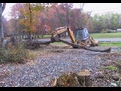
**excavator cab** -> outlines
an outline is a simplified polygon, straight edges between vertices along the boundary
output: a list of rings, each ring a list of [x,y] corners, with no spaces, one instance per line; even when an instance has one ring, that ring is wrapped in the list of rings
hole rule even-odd
[[[77,41],[84,41],[88,39],[89,39],[90,36],[89,35],[87,28],[78,28],[77,30],[76,28],[74,35]]]
[[[76,29],[74,33],[75,39],[76,39],[78,44],[82,43],[86,46],[98,46],[98,41],[96,41],[92,38],[94,37],[91,37],[87,29],[88,28],[80,28]]]

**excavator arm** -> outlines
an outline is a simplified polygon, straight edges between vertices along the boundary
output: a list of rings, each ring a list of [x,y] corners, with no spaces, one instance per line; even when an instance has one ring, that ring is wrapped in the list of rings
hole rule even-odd
[[[51,41],[54,42],[59,41],[59,34],[60,34],[67,31],[67,28],[65,27],[58,27],[60,28],[56,28],[54,32],[53,30],[51,37]]]
[[[52,32],[51,41],[56,42],[54,41],[59,41],[59,36],[58,35],[64,32],[68,32],[70,38],[72,42],[72,43],[76,43],[77,42],[74,36],[74,35],[73,31],[69,28],[65,27],[58,27],[60,28],[56,28],[55,31]]]

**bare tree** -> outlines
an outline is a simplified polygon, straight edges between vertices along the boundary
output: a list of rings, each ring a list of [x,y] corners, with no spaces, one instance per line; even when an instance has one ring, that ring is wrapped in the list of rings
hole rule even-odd
[[[80,10],[82,13],[85,3],[80,3]]]
[[[94,10],[90,11],[87,11],[86,13],[87,15],[87,19],[83,21],[83,24],[81,25],[85,26],[87,22],[91,16],[91,15],[93,11]],[[85,4],[86,3],[79,3],[80,5],[80,12],[84,12],[83,11]]]
[[[0,35],[1,43],[1,47],[3,47],[4,34],[3,25],[2,18],[2,14],[5,8],[6,4],[7,3],[0,3]]]

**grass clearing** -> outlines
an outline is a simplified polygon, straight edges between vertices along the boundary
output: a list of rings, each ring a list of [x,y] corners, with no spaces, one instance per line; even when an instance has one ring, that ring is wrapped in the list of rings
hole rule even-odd
[[[118,70],[118,68],[112,65],[104,67],[105,68],[109,70],[115,71],[113,70]]]
[[[114,33],[95,33],[89,35],[92,36],[94,38],[121,38],[121,32],[118,32]]]
[[[42,37],[46,38],[50,38],[52,36],[49,34],[47,34]]]
[[[53,42],[55,43],[50,43],[53,44],[66,44],[62,42]]]
[[[121,43],[119,42],[99,42],[99,45],[102,46],[106,46],[110,47],[108,46],[113,47],[111,46],[116,47],[121,47]],[[62,42],[55,42],[50,44],[55,44],[59,45],[66,44]]]
[[[99,45],[102,46],[109,46],[107,47],[111,46],[116,47],[121,47],[121,43],[119,42],[99,42]]]

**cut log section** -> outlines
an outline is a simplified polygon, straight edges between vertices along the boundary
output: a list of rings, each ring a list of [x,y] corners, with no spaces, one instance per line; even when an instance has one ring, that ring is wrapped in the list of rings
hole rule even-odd
[[[77,75],[78,80],[81,86],[84,87],[89,87],[91,85],[90,82],[90,71],[88,70],[81,70]]]

